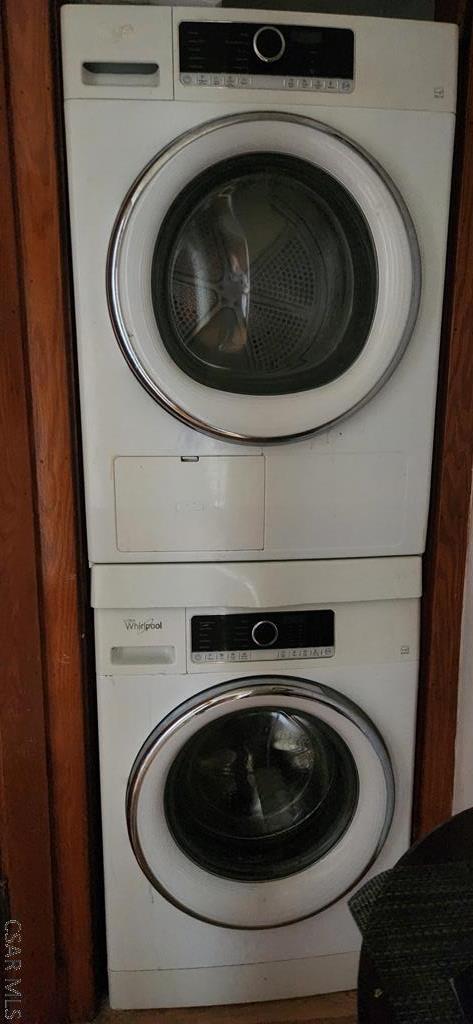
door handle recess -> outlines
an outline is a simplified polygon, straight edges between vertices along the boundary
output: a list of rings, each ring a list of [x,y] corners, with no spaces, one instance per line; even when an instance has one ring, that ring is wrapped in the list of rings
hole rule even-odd
[[[170,665],[174,663],[176,659],[175,645],[157,645],[153,646],[143,645],[137,646],[115,646],[111,648],[111,664],[133,666]]]
[[[98,86],[104,85],[129,86],[158,86],[160,81],[159,65],[154,62],[87,61],[82,63],[82,80],[84,84]]]

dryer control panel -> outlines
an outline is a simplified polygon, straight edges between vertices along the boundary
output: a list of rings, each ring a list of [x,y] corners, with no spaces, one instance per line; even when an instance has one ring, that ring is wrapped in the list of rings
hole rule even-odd
[[[279,660],[332,657],[335,653],[334,626],[335,615],[332,609],[243,613],[218,615],[212,614],[193,615],[191,619],[191,660],[195,663],[234,662],[248,662],[258,660]]]
[[[216,87],[294,89],[349,93],[354,85],[354,32],[349,29],[318,26],[243,22],[182,21],[179,26],[179,71],[181,84]]]

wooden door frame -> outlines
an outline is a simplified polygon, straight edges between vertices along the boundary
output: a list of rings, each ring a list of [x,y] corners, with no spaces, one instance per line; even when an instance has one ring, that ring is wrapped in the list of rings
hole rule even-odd
[[[24,445],[18,456],[19,481],[14,494],[26,526],[14,523],[30,546],[21,551],[21,534],[11,551],[9,585],[5,600],[6,649],[10,657],[12,701],[23,702],[24,713],[17,718],[17,750],[12,748],[4,721],[11,774],[4,789],[11,802],[19,790],[21,777],[15,786],[15,768],[21,768],[19,749],[28,749],[30,728],[37,734],[37,746],[31,750],[30,794],[17,798],[15,816],[12,811],[4,835],[6,846],[15,836],[21,820],[30,816],[37,824],[36,842],[29,844],[27,830],[21,866],[13,876],[13,858],[6,863],[12,910],[21,905],[24,930],[37,957],[36,971],[23,976],[26,1021],[32,1024],[90,1020],[95,1011],[97,946],[93,928],[93,866],[91,862],[90,823],[95,818],[86,775],[94,738],[88,745],[88,690],[94,679],[86,670],[87,565],[82,537],[73,348],[70,324],[71,300],[68,273],[68,253],[63,231],[64,194],[61,176],[59,126],[56,103],[58,74],[54,45],[56,4],[43,0],[3,0],[3,47],[6,83],[7,128],[12,180],[11,214],[17,258],[17,283],[12,278],[2,313],[14,306],[12,335],[4,326],[22,381],[19,397],[26,409],[10,408],[11,420],[2,421],[1,454],[9,451],[15,429]],[[32,865],[31,884],[36,883],[33,902],[38,912],[34,923],[25,906],[21,890],[28,883],[27,861]],[[13,365],[4,368],[6,387],[20,389],[20,377],[15,381]],[[21,635],[19,623],[34,615],[35,633]],[[33,867],[40,852],[44,878]],[[34,694],[36,719],[28,712]],[[3,509],[2,532],[7,518]]]
[[[28,370],[24,356],[19,251],[14,212],[14,188],[10,147],[8,143],[8,109],[5,82],[5,66],[2,60],[0,79],[0,315],[1,333],[0,356],[0,454],[1,592],[0,643],[2,654],[2,698],[0,704],[0,817],[1,869],[3,878],[8,880],[2,916],[3,954],[1,960],[3,999],[2,1021],[8,1017],[46,1024],[55,1020],[58,1009],[57,988],[56,933],[51,847],[46,724],[44,712],[43,664],[36,556],[37,545],[34,485],[28,403]],[[37,991],[37,978],[42,977],[41,991]]]
[[[451,815],[454,782],[458,687],[464,583],[467,552],[473,457],[473,63],[472,0],[440,0],[438,7],[439,20],[457,21],[460,27],[460,51],[457,126],[438,392],[430,512],[426,553],[424,558],[420,681],[413,830],[413,838],[419,838]]]
[[[100,945],[94,932],[94,861],[101,857],[89,833],[97,810],[87,777],[87,762],[97,771],[93,705],[93,673],[87,670],[88,601],[76,402],[77,386],[71,327],[71,297],[65,185],[62,170],[62,145],[57,49],[57,0],[3,0],[3,37],[6,71],[6,118],[2,125],[10,143],[3,154],[2,181],[10,184],[5,215],[8,231],[4,233],[7,271],[0,290],[0,312],[8,345],[2,349],[2,480],[8,482],[8,498],[0,507],[4,585],[3,645],[9,670],[0,711],[0,819],[3,825],[2,864],[9,877],[12,914],[22,915],[28,938],[24,948],[24,995],[28,1024],[50,1024],[91,1019],[97,991],[94,969]],[[473,126],[473,57],[470,49],[471,5],[465,0],[438,0],[438,17],[463,23],[463,61],[459,113],[465,127],[458,134],[453,208],[442,350],[432,496],[423,606],[423,645],[417,761],[415,835],[423,833],[451,812],[461,614],[473,448],[472,360],[473,278],[470,268],[473,245],[473,147],[465,145],[465,128],[470,139]]]

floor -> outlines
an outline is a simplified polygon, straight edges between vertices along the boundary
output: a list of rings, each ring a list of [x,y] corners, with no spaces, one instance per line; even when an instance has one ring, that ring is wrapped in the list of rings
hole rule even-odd
[[[94,1024],[356,1024],[356,994],[348,992],[323,996],[274,1002],[256,1003],[241,1006],[132,1011],[113,1011],[105,1007]]]

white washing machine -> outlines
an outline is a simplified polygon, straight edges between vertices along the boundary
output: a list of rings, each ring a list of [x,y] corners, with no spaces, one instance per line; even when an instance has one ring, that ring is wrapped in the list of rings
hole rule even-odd
[[[402,20],[228,9],[82,5],[62,7],[64,91],[90,561],[97,562],[258,560],[414,554],[423,552],[428,506],[456,92],[457,32],[455,26]]]
[[[348,989],[356,985],[359,936],[348,909],[346,896],[367,874],[389,868],[409,846],[415,734],[419,626],[420,558],[394,558],[355,561],[103,566],[93,568],[93,600],[96,618],[99,723],[109,981],[112,1007],[131,1008],[241,1002]]]

